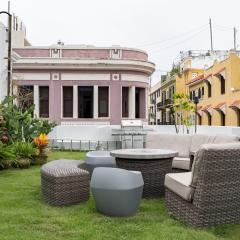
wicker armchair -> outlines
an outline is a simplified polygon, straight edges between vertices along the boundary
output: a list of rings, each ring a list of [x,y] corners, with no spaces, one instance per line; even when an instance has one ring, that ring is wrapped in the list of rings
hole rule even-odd
[[[190,226],[199,227],[206,227],[220,224],[235,223],[240,223],[240,143],[228,143],[224,144],[210,144],[202,146],[195,157],[193,169],[193,173],[175,173],[167,174],[165,178],[165,198],[166,206],[170,214],[172,214],[177,218],[182,220]]]

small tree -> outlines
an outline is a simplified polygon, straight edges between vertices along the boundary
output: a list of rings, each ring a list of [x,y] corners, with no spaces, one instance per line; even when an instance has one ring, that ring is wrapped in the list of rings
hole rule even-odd
[[[191,125],[192,127],[191,115],[194,111],[194,105],[190,99],[188,95],[184,94],[175,94],[173,98],[173,109],[174,113],[175,123],[176,132],[179,133],[180,131],[181,125],[183,128],[183,134],[185,131],[186,128],[186,131],[189,135],[190,129]]]

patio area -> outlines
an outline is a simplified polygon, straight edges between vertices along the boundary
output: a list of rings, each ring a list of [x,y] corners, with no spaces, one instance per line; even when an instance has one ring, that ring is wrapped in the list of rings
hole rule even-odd
[[[211,240],[218,239],[234,239],[236,240],[240,238],[240,225],[222,225],[202,230],[192,228],[185,225],[185,224],[169,215],[166,210],[163,198],[149,200],[143,199],[137,215],[133,217],[123,218],[112,218],[99,214],[96,209],[92,195],[89,202],[62,208],[50,206],[43,202],[40,191],[40,166],[35,166],[25,170],[19,170],[17,169],[2,171],[0,181],[1,186],[0,211],[0,217],[1,221],[0,228],[0,236],[1,240],[20,239],[42,239],[59,239],[139,239],[197,239]],[[84,159],[85,153],[81,152],[59,151],[54,151],[49,154],[49,160],[53,160],[62,158],[69,159]]]

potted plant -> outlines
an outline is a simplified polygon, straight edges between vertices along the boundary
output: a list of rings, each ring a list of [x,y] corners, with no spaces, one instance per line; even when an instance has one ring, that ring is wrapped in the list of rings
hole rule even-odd
[[[36,149],[33,144],[34,143],[28,142],[16,142],[12,144],[12,147],[13,151],[17,158],[17,163],[20,168],[25,169],[30,167],[31,160],[35,154],[36,153]]]
[[[40,165],[42,165],[46,163],[47,161],[47,156],[48,158],[47,151],[47,146],[49,142],[48,137],[46,134],[40,134],[38,137],[34,138],[34,142],[38,149],[38,153],[35,158],[36,158],[35,160],[35,164]]]

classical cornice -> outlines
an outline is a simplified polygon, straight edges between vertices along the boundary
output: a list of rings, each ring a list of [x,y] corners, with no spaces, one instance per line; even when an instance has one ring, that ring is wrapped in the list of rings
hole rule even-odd
[[[30,70],[35,69],[51,69],[60,70],[58,69],[67,70],[123,70],[138,71],[151,75],[155,70],[155,64],[151,62],[135,60],[115,59],[107,60],[109,59],[90,59],[68,58],[67,59],[61,58],[22,58],[16,59],[13,63],[13,69],[19,70],[20,69]]]

